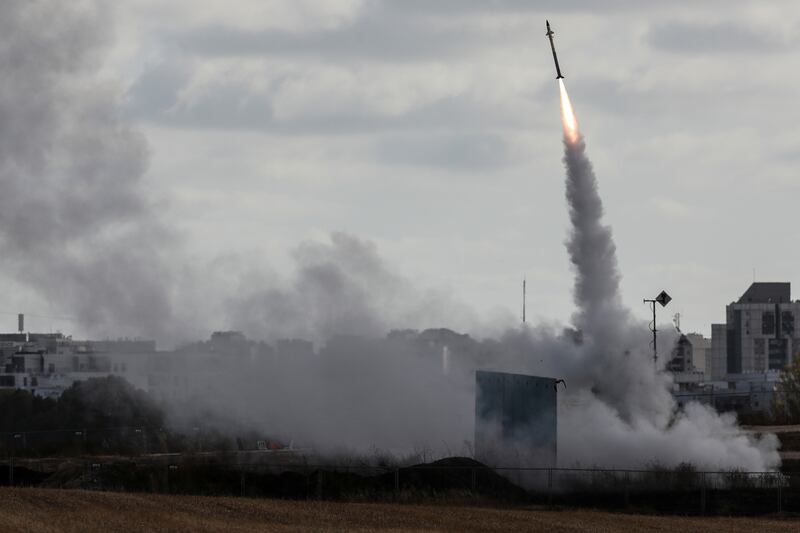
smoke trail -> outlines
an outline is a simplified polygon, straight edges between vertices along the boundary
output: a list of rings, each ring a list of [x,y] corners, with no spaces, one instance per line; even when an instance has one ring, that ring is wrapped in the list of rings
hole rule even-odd
[[[578,382],[579,390],[572,398],[582,407],[567,411],[562,430],[565,455],[575,460],[592,461],[629,461],[636,456],[640,462],[649,448],[654,454],[650,460],[673,462],[687,460],[703,464],[729,467],[747,464],[752,468],[770,468],[779,462],[774,436],[756,440],[744,435],[730,416],[723,418],[705,406],[691,405],[679,414],[669,390],[671,377],[654,369],[646,350],[647,342],[643,336],[644,328],[634,320],[621,301],[619,273],[611,228],[602,222],[603,208],[595,175],[563,80],[559,80],[564,141],[564,162],[566,170],[566,195],[572,228],[567,248],[575,273],[574,298],[577,309],[572,321],[580,333],[581,343],[572,366],[556,365]],[[597,446],[587,451],[586,439],[591,435]]]
[[[616,251],[610,227],[602,224],[603,209],[602,202],[598,192],[597,181],[590,162],[585,153],[585,143],[577,128],[572,107],[562,81],[558,80],[561,88],[564,123],[564,138],[565,152],[563,160],[567,171],[566,189],[572,233],[567,246],[571,261],[576,270],[574,298],[579,310],[576,326],[586,333],[601,336],[606,315],[615,322],[628,316],[621,304],[619,293],[620,276],[617,266]]]
[[[591,163],[586,155],[586,146],[578,127],[577,120],[563,82],[559,79],[565,154],[563,159],[566,169],[566,195],[572,229],[567,248],[571,262],[575,270],[574,299],[578,309],[573,318],[574,325],[582,334],[584,354],[580,363],[585,366],[578,379],[594,389],[596,394],[616,407],[626,419],[633,412],[645,412],[650,415],[667,416],[660,406],[669,401],[666,389],[667,379],[642,366],[647,361],[637,350],[642,344],[643,336],[638,333],[629,312],[622,304],[619,289],[621,277],[617,266],[616,251],[610,227],[602,223],[603,207]]]

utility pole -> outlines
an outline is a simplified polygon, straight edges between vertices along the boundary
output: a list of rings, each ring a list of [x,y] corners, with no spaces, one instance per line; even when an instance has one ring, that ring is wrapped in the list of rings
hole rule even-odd
[[[654,369],[658,369],[657,361],[658,357],[657,353],[657,333],[656,310],[656,303],[658,303],[664,308],[672,299],[663,289],[660,294],[654,299],[644,299],[642,303],[647,303],[651,304],[653,318],[650,329],[653,335],[653,339],[652,343],[653,347],[653,353]]]
[[[526,279],[524,276],[522,286],[522,323],[525,324],[526,322]]]

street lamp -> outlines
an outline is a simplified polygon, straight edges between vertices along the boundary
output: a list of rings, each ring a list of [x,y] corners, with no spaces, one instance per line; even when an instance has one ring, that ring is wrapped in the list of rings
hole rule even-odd
[[[653,354],[654,366],[657,371],[657,350],[656,305],[657,302],[664,308],[672,299],[663,289],[660,294],[654,299],[644,299],[642,303],[651,303],[653,318],[650,328],[653,334],[653,339],[652,343],[653,347]]]

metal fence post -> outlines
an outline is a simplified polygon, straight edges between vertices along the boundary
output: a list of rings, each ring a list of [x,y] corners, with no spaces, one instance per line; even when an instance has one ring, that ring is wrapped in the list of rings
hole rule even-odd
[[[704,515],[706,514],[706,477],[705,472],[701,472],[701,514]]]
[[[777,509],[778,513],[782,513],[782,485],[780,477],[778,477],[777,486],[777,490],[778,504]]]
[[[307,463],[304,467],[304,474],[306,490],[306,500],[310,500],[310,475]]]
[[[624,504],[626,508],[630,506],[630,473],[625,471],[625,475],[624,480],[625,480],[624,491]]]
[[[548,468],[547,473],[548,503],[548,505],[552,505],[552,495],[553,477],[553,473],[552,468]]]

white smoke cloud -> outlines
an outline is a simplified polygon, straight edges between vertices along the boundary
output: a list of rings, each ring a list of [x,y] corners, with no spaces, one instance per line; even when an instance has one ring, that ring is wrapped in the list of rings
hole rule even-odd
[[[559,454],[568,465],[640,468],[655,464],[673,466],[685,462],[710,470],[739,468],[751,471],[766,471],[775,467],[780,461],[777,451],[777,439],[773,434],[758,440],[740,430],[733,414],[721,415],[707,407],[692,402],[667,425],[640,415],[629,421],[623,420],[615,409],[593,397],[590,392],[582,391],[577,396],[574,405],[561,411],[559,422]]]

